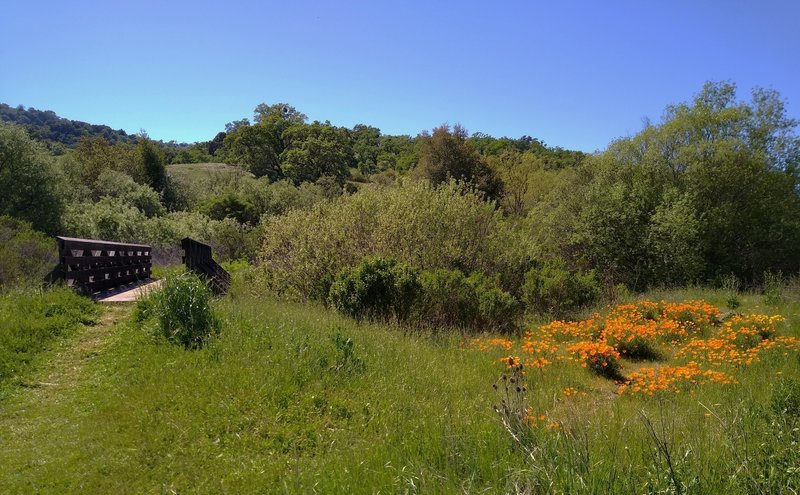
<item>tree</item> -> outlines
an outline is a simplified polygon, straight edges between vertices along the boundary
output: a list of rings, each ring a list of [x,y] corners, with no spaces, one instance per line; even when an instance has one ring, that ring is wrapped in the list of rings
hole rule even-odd
[[[59,185],[60,177],[51,158],[39,144],[31,140],[24,129],[15,125],[0,124],[0,199],[0,215],[8,215],[30,222],[35,229],[51,234],[57,234],[61,225],[61,213],[63,209],[63,200]]]
[[[137,147],[138,156],[137,158],[138,166],[146,183],[156,191],[161,192],[167,188],[168,183],[168,179],[163,155],[160,149],[150,139],[145,136],[140,136],[139,143]]]
[[[307,181],[314,182],[326,175],[334,177],[341,185],[349,174],[349,164],[352,160],[352,150],[350,146],[349,137],[345,129],[332,126],[329,122],[322,123],[316,122],[309,125],[296,125],[284,131],[284,137],[289,144],[280,157],[283,172],[285,176],[296,184]]]
[[[480,155],[466,140],[467,134],[465,129],[458,125],[454,126],[452,132],[447,124],[434,129],[430,136],[423,136],[423,144],[419,163],[415,171],[416,175],[430,180],[432,184],[440,184],[453,179],[473,185],[489,199],[499,199],[503,193],[503,184],[492,168],[486,163]]]
[[[227,134],[224,139],[224,144],[230,151],[230,160],[243,164],[257,177],[266,176],[272,181],[281,180],[284,176],[280,161],[282,153],[286,150],[288,143],[285,133],[292,127],[301,126],[305,123],[307,117],[288,104],[281,103],[272,105],[268,105],[261,103],[254,109],[254,124],[250,125],[245,121],[238,121],[226,127]]]
[[[353,147],[353,152],[357,168],[364,175],[368,175],[377,171],[379,149],[381,138],[380,129],[362,124],[357,124],[351,132]]]
[[[553,212],[540,232],[562,232],[549,238],[559,244],[559,251],[575,263],[595,267],[609,279],[641,289],[654,284],[678,284],[700,279],[711,280],[731,273],[747,281],[757,280],[766,269],[796,272],[800,267],[800,178],[797,173],[800,143],[796,133],[797,121],[787,118],[778,94],[756,89],[750,102],[736,100],[736,87],[730,83],[708,83],[692,102],[668,107],[664,120],[659,125],[647,125],[638,135],[612,143],[604,153],[591,157],[572,181],[556,193],[559,197],[548,208]]]

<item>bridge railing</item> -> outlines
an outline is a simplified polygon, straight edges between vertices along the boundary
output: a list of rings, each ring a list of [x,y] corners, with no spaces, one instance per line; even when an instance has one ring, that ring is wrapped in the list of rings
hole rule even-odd
[[[78,288],[89,294],[146,279],[151,276],[152,260],[151,247],[146,245],[64,237],[57,237],[59,254],[59,265],[54,273],[55,278],[63,279],[67,285]]]
[[[211,288],[216,294],[226,293],[230,286],[230,276],[213,258],[212,253],[212,249],[209,245],[199,242],[187,237],[181,241],[181,245],[184,250],[184,254],[183,261],[189,271],[191,271],[205,278],[209,281]]]

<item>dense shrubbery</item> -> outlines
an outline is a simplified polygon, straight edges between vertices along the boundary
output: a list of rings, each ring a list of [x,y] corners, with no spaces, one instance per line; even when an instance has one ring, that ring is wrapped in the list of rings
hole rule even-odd
[[[166,277],[163,281],[161,288],[138,301],[135,316],[140,322],[155,317],[160,333],[171,342],[182,345],[188,349],[203,347],[218,331],[220,324],[211,306],[212,293],[208,286],[195,275],[185,274]]]
[[[392,318],[405,321],[409,316],[414,303],[419,295],[420,287],[418,270],[390,258],[367,258],[353,268],[343,270],[332,283],[329,292],[329,301],[332,306],[341,312],[355,318],[367,317]]]
[[[508,330],[514,327],[520,308],[517,300],[509,293],[500,289],[494,281],[480,273],[474,273],[468,276],[457,270],[441,269],[422,273],[421,278],[422,290],[416,313],[421,324],[428,326],[452,326],[485,330]]]
[[[452,182],[435,188],[422,183],[412,183],[394,188],[366,188],[356,194],[318,205],[307,211],[291,211],[286,215],[267,219],[264,228],[265,235],[260,258],[266,270],[268,288],[280,293],[306,298],[323,299],[327,294],[327,283],[343,269],[354,265],[366,256],[389,256],[425,270],[445,269],[498,274],[502,288],[513,291],[519,267],[525,265],[526,253],[523,240],[516,234],[511,224],[493,204],[483,201],[480,195]]]
[[[49,233],[55,233],[60,227],[64,196],[62,189],[62,179],[52,159],[40,144],[32,141],[22,127],[0,123],[0,215],[10,215],[30,222],[35,229]]]
[[[497,287],[496,283],[478,272],[468,276],[457,270],[422,271],[390,258],[366,258],[353,268],[343,269],[330,286],[328,301],[334,308],[351,317],[358,318],[393,318],[400,321],[411,321],[427,327],[458,327],[476,329],[509,329],[513,327],[520,308],[516,299],[508,293]]]
[[[91,324],[95,322],[98,314],[96,306],[88,299],[76,295],[73,291],[66,289],[60,289],[44,292],[0,294],[0,387],[25,375],[29,369],[35,356],[48,348],[56,338],[72,330],[79,324]]]
[[[137,183],[127,174],[106,168],[97,178],[94,184],[94,196],[98,198],[105,197],[118,198],[127,205],[137,208],[147,217],[159,216],[165,214],[165,209],[161,202],[159,194],[149,186]]]
[[[58,261],[55,243],[53,239],[32,229],[29,223],[6,216],[0,216],[0,289],[16,286],[35,286],[41,284],[46,275],[54,268]]]
[[[538,268],[533,268],[525,274],[525,283],[523,287],[523,298],[528,308],[541,312],[550,312],[557,315],[564,315],[571,311],[593,303],[600,296],[601,288],[593,270],[587,273],[573,272],[569,271],[563,261],[547,262]]]

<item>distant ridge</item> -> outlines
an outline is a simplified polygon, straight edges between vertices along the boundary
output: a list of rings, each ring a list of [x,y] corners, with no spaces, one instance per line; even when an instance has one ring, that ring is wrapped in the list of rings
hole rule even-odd
[[[111,143],[124,142],[136,142],[136,136],[127,134],[124,130],[115,130],[105,125],[98,125],[64,118],[59,116],[53,111],[43,111],[30,107],[26,108],[22,105],[15,107],[0,102],[0,121],[21,125],[26,128],[32,139],[52,143],[57,143],[70,148],[76,147],[81,137],[89,137],[102,136]]]

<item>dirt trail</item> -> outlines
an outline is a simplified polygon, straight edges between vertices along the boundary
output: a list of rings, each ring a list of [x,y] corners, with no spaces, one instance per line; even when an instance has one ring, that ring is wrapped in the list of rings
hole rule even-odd
[[[28,390],[21,391],[9,402],[20,404],[40,404],[48,402],[58,402],[65,392],[75,387],[84,368],[90,361],[100,354],[107,344],[116,324],[126,319],[130,313],[133,305],[127,304],[102,304],[103,313],[98,323],[91,326],[81,326],[77,331],[76,335],[64,342],[42,369],[22,385]]]

